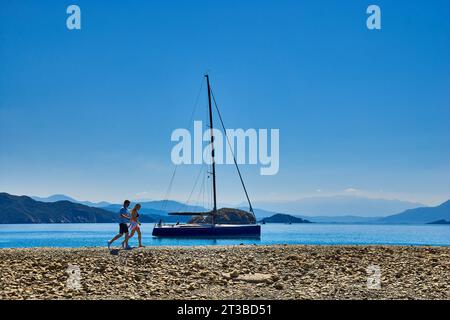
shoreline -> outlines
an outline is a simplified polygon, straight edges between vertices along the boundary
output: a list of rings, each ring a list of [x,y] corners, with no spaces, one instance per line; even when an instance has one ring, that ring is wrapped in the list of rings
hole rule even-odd
[[[203,249],[212,248],[222,248],[222,249],[238,247],[320,247],[354,247],[356,248],[361,247],[400,248],[445,248],[450,249],[450,245],[444,244],[368,244],[341,244],[337,243],[323,244],[309,244],[297,243],[293,244],[289,243],[261,244],[253,244],[243,243],[241,244],[218,244],[178,245],[146,245],[142,248],[138,248],[137,245],[131,245],[132,251],[138,250],[163,249],[173,249],[182,248],[186,249],[205,248]],[[0,252],[3,250],[37,250],[41,249],[46,250],[76,250],[83,249],[90,250],[88,249],[97,250],[108,250],[106,245],[97,246],[80,246],[76,247],[54,246],[19,247],[0,247]],[[111,246],[111,250],[126,251],[116,246]]]
[[[154,246],[129,250],[112,250],[111,254],[107,248],[95,247],[73,248],[0,248],[0,299],[450,299],[450,247],[440,246],[354,245],[230,245],[204,246]],[[380,270],[380,288],[369,288],[367,280],[374,267]],[[73,286],[74,276],[77,283]]]
[[[132,250],[128,251],[158,249],[196,249],[221,248],[223,249],[239,247],[319,247],[317,248],[326,247],[340,247],[344,248],[353,247],[357,248],[359,247],[400,248],[435,248],[450,249],[450,245],[444,244],[383,244],[373,243],[369,244],[363,243],[348,244],[332,243],[328,244],[310,243],[280,243],[268,244],[264,243],[258,244],[238,243],[240,244],[191,244],[187,245],[185,244],[179,245],[175,244],[167,245],[146,245],[142,248],[138,248],[137,245],[131,245]],[[104,250],[108,251],[106,244],[101,246],[60,247],[54,246],[32,247],[0,247],[0,252],[6,250],[72,250]],[[111,246],[111,250],[126,251],[114,245]]]

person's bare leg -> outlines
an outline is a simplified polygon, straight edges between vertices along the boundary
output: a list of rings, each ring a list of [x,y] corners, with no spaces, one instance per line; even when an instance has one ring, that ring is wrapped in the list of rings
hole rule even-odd
[[[127,246],[128,248],[128,241],[134,234],[134,229],[131,233],[131,234],[126,233],[125,235],[125,239],[122,243],[122,247],[126,248]]]
[[[109,241],[109,244],[111,244],[115,241],[121,237],[122,237],[123,234],[117,234],[114,238]]]
[[[137,229],[138,237],[139,247],[142,247],[142,235],[140,229]]]

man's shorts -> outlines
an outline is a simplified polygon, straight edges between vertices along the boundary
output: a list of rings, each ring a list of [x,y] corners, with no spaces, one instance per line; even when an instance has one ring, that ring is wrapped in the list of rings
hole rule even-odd
[[[119,226],[119,234],[129,233],[128,232],[128,227],[126,223],[120,223]]]

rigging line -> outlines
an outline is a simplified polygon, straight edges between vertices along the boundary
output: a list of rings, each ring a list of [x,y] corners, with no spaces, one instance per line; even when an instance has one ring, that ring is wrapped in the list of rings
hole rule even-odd
[[[168,197],[172,187],[176,171],[177,167],[176,165],[175,170],[174,170],[170,180],[169,185],[164,198],[163,201],[161,208],[161,211],[165,211],[165,209],[167,205]]]
[[[195,204],[196,206],[200,206],[200,197],[205,194],[204,193],[205,181],[203,177],[202,179],[202,183],[201,183],[199,191],[197,197]],[[204,177],[204,175],[201,176]]]
[[[194,104],[194,108],[191,114],[190,121],[189,119],[188,126],[189,126],[192,121],[194,116],[195,116],[195,112],[197,108],[198,104],[198,101],[200,97],[201,92],[203,87],[204,79],[202,79],[201,85],[199,91],[198,91],[196,99]]]
[[[200,170],[195,182],[193,189],[192,188],[191,193],[186,203],[188,206],[190,202],[196,187],[199,181],[205,167],[206,166],[202,165],[201,170]]]
[[[250,211],[253,215],[256,221],[256,216],[255,216],[251,202],[248,195],[247,190],[244,183],[237,161],[230,143],[228,135],[227,136],[226,131],[223,120],[220,113],[214,94],[211,88],[211,93],[214,103],[216,109],[219,117],[220,122],[224,131],[228,144],[228,145],[233,156],[234,163],[238,172],[240,180],[246,196],[249,206]]]
[[[173,182],[178,166],[179,165],[176,165],[173,171],[171,179],[164,198],[163,197],[163,202],[161,205],[161,211],[164,211],[167,206],[168,198],[169,197]],[[202,77],[201,85],[196,97],[192,113],[191,114],[190,119],[188,123],[188,128],[192,121],[196,111],[198,105],[198,101],[203,87],[204,81]]]
[[[181,208],[182,209],[187,209],[187,207],[194,192],[200,176],[203,171],[204,167],[204,165],[202,165],[198,174],[195,181],[194,185],[186,202]]]

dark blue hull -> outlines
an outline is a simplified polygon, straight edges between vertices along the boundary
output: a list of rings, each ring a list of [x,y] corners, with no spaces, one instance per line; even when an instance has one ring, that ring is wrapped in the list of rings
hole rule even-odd
[[[152,235],[156,237],[210,237],[214,238],[219,237],[234,237],[238,238],[243,237],[254,237],[259,238],[261,234],[261,229],[260,225],[213,225],[215,226],[207,225],[204,226],[200,225],[188,225],[158,226],[156,225],[153,230]]]

